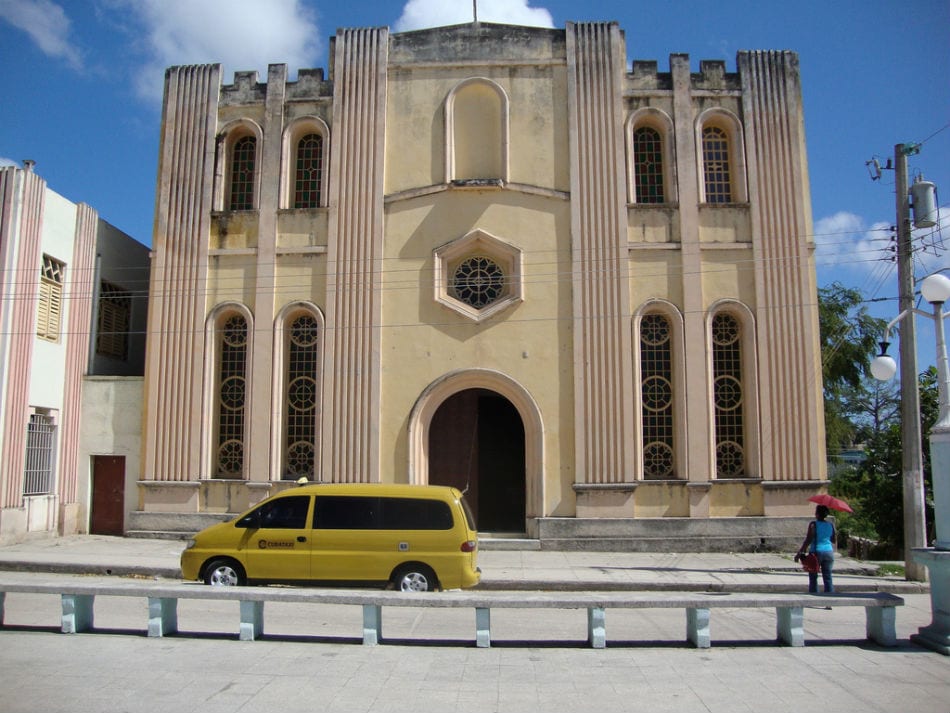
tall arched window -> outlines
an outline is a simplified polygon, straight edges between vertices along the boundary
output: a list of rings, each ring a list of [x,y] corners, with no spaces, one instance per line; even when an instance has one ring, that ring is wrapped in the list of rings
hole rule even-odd
[[[307,209],[321,206],[323,160],[323,137],[316,133],[311,133],[302,137],[297,144],[296,156],[293,208],[300,208]]]
[[[663,146],[661,133],[652,127],[644,126],[634,130],[633,142],[634,179],[637,203],[664,203],[663,158]]]
[[[640,364],[643,458],[643,473],[645,479],[668,479],[676,477],[674,433],[673,345],[672,323],[664,314],[652,313],[644,316],[640,323]]]
[[[217,432],[214,475],[220,478],[242,478],[244,474],[246,398],[248,327],[246,318],[239,314],[232,314],[224,319],[217,333],[218,347],[218,383],[216,405]]]
[[[705,189],[705,203],[728,203],[733,201],[730,147],[729,137],[726,131],[717,126],[705,126],[702,131],[702,144],[703,170]]]
[[[318,320],[310,313],[299,313],[290,319],[286,333],[287,384],[285,394],[284,411],[285,425],[283,443],[283,478],[295,480],[302,477],[313,480],[315,471],[316,435],[318,415],[319,377],[318,373],[320,332]]]
[[[234,211],[243,210],[252,210],[254,206],[254,190],[256,166],[256,138],[252,136],[244,136],[235,142],[232,150],[231,163],[229,208]]]
[[[722,312],[714,316],[711,327],[712,331],[714,409],[716,444],[716,469],[718,478],[746,477],[746,466],[744,424],[745,393],[742,358],[742,328],[738,318],[726,312]]]

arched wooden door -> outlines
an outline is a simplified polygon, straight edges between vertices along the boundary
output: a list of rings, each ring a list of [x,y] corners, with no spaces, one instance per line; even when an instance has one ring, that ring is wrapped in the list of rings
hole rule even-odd
[[[450,485],[466,492],[466,498],[475,513],[479,531],[521,533],[525,531],[526,504],[525,429],[519,413],[508,399],[490,390],[474,388],[461,391],[450,396],[441,404],[432,419],[429,432],[429,483],[439,485]]]

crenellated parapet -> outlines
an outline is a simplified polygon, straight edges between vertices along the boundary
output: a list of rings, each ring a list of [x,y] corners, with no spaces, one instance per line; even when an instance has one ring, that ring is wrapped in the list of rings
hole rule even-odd
[[[670,54],[670,71],[666,72],[658,71],[659,63],[655,60],[634,59],[625,78],[625,87],[626,91],[647,92],[673,92],[672,67],[683,62],[689,63],[689,56],[685,54]],[[725,60],[700,60],[699,71],[690,73],[690,90],[694,92],[740,92],[742,88],[741,78],[739,72],[728,72]]]
[[[236,107],[263,104],[268,92],[268,83],[261,82],[257,71],[239,71],[234,74],[233,83],[221,86],[219,102],[220,107]],[[296,81],[281,80],[286,101],[312,101],[332,98],[333,93],[333,83],[326,79],[324,68],[299,69]]]

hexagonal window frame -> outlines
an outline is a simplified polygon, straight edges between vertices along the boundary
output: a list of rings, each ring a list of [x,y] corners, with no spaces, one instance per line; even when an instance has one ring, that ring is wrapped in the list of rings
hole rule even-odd
[[[522,251],[507,242],[480,229],[474,229],[464,236],[434,250],[434,295],[436,301],[472,321],[481,322],[523,300],[522,263]],[[453,294],[452,281],[457,270],[465,261],[478,257],[487,258],[500,268],[504,276],[504,287],[501,295],[483,307],[477,308],[461,300]]]

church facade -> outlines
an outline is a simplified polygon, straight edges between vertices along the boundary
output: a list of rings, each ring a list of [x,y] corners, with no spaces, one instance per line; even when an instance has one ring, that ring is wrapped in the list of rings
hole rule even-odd
[[[690,533],[702,547],[721,535],[762,544],[782,529],[799,537],[808,499],[826,484],[818,320],[808,176],[797,56],[793,52],[741,51],[733,73],[720,61],[703,61],[694,73],[687,55],[671,55],[667,71],[653,61],[628,61],[623,31],[614,23],[580,23],[549,29],[477,23],[402,33],[380,28],[340,30],[332,41],[329,71],[301,69],[292,81],[285,65],[270,65],[266,79],[240,72],[226,85],[218,65],[172,67],[166,74],[149,309],[143,462],[137,515],[143,524],[162,515],[189,523],[237,512],[294,481],[446,483],[466,490],[482,532],[522,534],[552,544],[597,540],[626,545]]]

